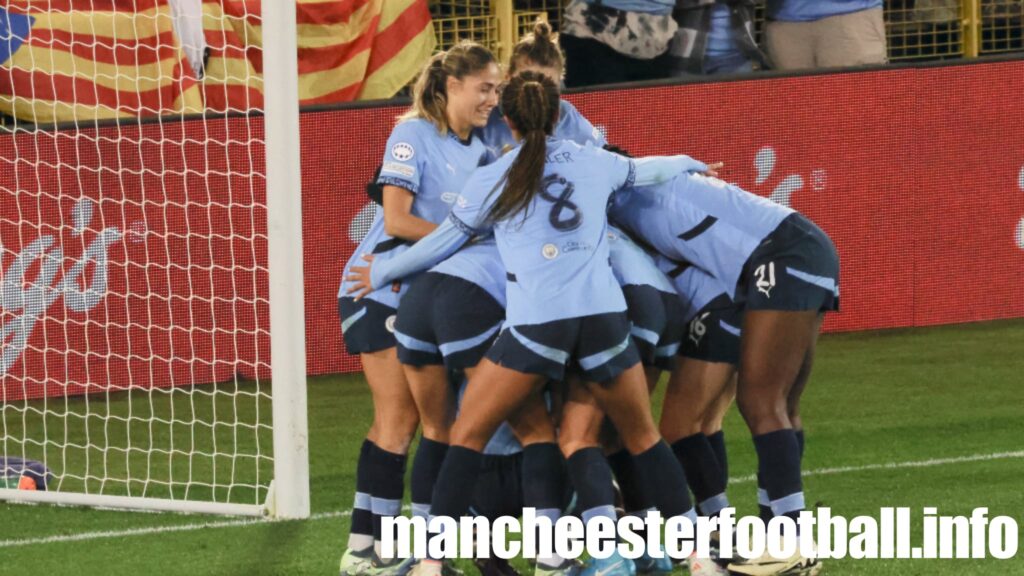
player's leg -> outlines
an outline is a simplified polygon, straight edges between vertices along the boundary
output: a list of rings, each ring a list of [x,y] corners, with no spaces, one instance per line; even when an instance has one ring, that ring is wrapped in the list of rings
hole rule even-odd
[[[523,372],[502,366],[486,358],[477,367],[463,397],[459,412],[450,434],[451,445],[438,475],[430,511],[432,516],[460,517],[469,509],[473,493],[465,487],[475,485],[484,458],[483,450],[501,423],[507,420],[547,380],[547,375]],[[441,563],[435,559],[427,559],[418,565],[415,574],[436,576],[441,573]]]
[[[715,454],[723,477],[728,486],[729,470],[723,425],[725,416],[735,400],[737,381],[735,370],[725,388],[713,404],[702,425],[702,431],[709,441]]]
[[[420,416],[423,436],[413,464],[412,484],[414,513],[427,515],[436,479],[449,446],[449,432],[455,416],[455,392],[449,381],[449,373],[468,372],[478,364],[492,343],[504,318],[504,309],[493,297],[475,283],[449,274],[430,272],[416,280],[401,303],[395,334],[399,342],[399,355],[405,367]]]
[[[561,516],[568,487],[565,461],[556,441],[555,427],[548,409],[543,390],[539,389],[528,397],[522,406],[509,418],[508,422],[522,446],[522,507],[535,508],[537,517],[546,517],[554,524]],[[563,574],[574,568],[576,563],[555,554],[537,557],[537,574]]]
[[[372,486],[371,490],[375,546],[378,556],[381,536],[381,519],[385,516],[400,516],[408,451],[417,429],[418,414],[402,369],[397,358],[396,348],[392,348],[360,355],[366,379],[369,385],[374,404],[374,423],[367,438],[373,443],[370,449],[374,462],[371,469]]]
[[[411,484],[412,508],[414,516],[427,517],[435,480],[448,448],[448,436],[455,414],[455,400],[437,338],[437,326],[444,302],[438,302],[438,296],[443,292],[441,285],[448,276],[434,273],[427,273],[414,280],[399,305],[395,327],[398,358],[402,365],[422,428],[422,435],[412,463]]]
[[[492,523],[500,517],[505,516],[519,517],[524,506],[522,482],[524,478],[522,451],[514,454],[504,455],[485,455],[479,478],[473,490],[474,494],[470,510],[474,515],[488,518]],[[507,561],[492,555],[491,557],[474,559],[474,564],[482,576],[519,576],[519,572]]]
[[[730,505],[725,494],[726,480],[711,442],[702,429],[716,402],[732,379],[739,356],[739,328],[736,307],[726,295],[720,295],[699,311],[688,324],[687,334],[682,343],[677,366],[670,378],[661,420],[661,431],[682,464],[701,513],[708,516],[712,516]]]
[[[802,215],[794,214],[785,220],[751,256],[742,280],[745,298],[745,305],[737,399],[738,406],[753,435],[759,463],[758,473],[773,515],[796,518],[805,507],[801,473],[800,443],[790,417],[791,405],[799,406],[799,396],[809,376],[814,347],[821,324],[819,312],[837,309],[839,264],[834,246],[824,233]],[[796,554],[780,567],[777,560],[761,559],[730,565],[730,570],[740,574],[759,575],[770,569],[788,569],[794,566],[815,566],[814,562]]]
[[[359,354],[374,403],[374,419],[360,452],[357,468],[357,484],[348,547],[342,559],[341,573],[346,574],[363,573],[374,559],[374,542],[380,539],[381,516],[398,514],[404,488],[403,482],[407,452],[418,423],[417,412],[397,357],[393,333],[395,310],[368,298],[356,302],[349,298],[341,298],[338,304],[347,350],[352,354]]]
[[[584,336],[578,347],[576,357],[590,391],[614,425],[625,447],[633,457],[637,472],[643,483],[642,487],[654,500],[654,504],[665,516],[684,515],[695,518],[683,471],[668,445],[661,438],[651,412],[648,384],[638,355],[629,336],[628,320],[623,315],[608,314],[588,317],[581,331]]]
[[[671,375],[666,393],[660,425],[660,431],[682,465],[701,514],[712,517],[729,505],[725,492],[726,482],[711,442],[702,430],[703,423],[733,376],[734,365],[723,362],[710,362],[681,356],[677,367]]]
[[[817,325],[815,329],[815,337],[805,357],[796,381],[787,398],[787,410],[790,421],[796,433],[802,459],[805,449],[805,436],[802,419],[800,413],[800,400],[810,377],[816,348],[817,338],[824,315],[819,313],[817,320]]]
[[[737,398],[737,405],[752,434],[758,458],[758,474],[762,504],[765,499],[774,516],[786,515],[795,519],[805,507],[801,471],[799,444],[788,415],[788,398],[814,337],[813,331],[816,326],[817,311],[747,310],[744,321]],[[738,561],[728,566],[731,572],[753,576],[773,574],[800,565],[805,560],[797,554],[788,559],[776,559],[765,556],[744,562]]]

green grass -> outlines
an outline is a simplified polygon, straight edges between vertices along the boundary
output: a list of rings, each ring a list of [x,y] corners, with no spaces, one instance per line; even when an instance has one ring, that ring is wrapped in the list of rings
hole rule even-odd
[[[1024,441],[1024,320],[936,328],[825,336],[821,342],[816,367],[802,407],[809,440],[804,470],[961,457],[1023,450]],[[199,575],[286,574],[333,574],[346,536],[347,520],[338,513],[351,507],[355,455],[373,414],[368,393],[359,375],[312,378],[308,386],[313,520],[253,524],[10,546],[16,540],[234,521],[215,517],[0,504],[0,574],[176,574]],[[808,476],[805,485],[810,501],[821,501],[843,516],[876,515],[881,506],[938,507],[941,514],[969,514],[974,507],[988,506],[992,515],[1011,515],[1024,525],[1024,459],[1015,458]],[[194,425],[174,429],[134,429],[131,421],[105,425],[100,418],[71,418],[74,434],[90,434],[89,448],[74,450],[68,460],[77,467],[88,457],[95,475],[105,473],[100,463],[105,461],[110,473],[135,464],[136,454],[103,455],[104,442],[115,445],[130,434],[134,445],[160,441],[173,433],[182,450],[192,442],[219,442],[223,452],[252,449],[257,432],[239,436]],[[829,561],[823,574],[918,575],[1024,574],[1024,552],[1012,560]],[[159,399],[182,420],[206,417],[217,409],[218,420],[251,422],[257,401],[221,404],[228,395],[212,395],[192,400],[181,394]],[[749,436],[737,414],[731,413],[725,422],[733,477],[738,479],[754,472],[754,455]],[[20,433],[20,425],[36,430],[45,423],[52,436],[65,419],[4,410],[6,439]],[[151,408],[137,396],[113,395],[108,409],[90,398],[92,412],[124,416],[130,401],[135,415]],[[193,473],[205,478],[231,470],[232,459],[220,456],[191,461]],[[756,511],[753,483],[733,482],[729,495],[743,514]],[[187,464],[165,457],[149,464],[153,477],[173,471],[184,478]],[[69,401],[70,412],[82,409],[85,399]],[[63,401],[50,409],[65,410]]]

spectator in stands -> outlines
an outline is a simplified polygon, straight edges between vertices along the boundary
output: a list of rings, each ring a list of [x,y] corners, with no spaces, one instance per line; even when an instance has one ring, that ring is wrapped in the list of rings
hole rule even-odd
[[[683,76],[694,74],[738,74],[752,72],[755,64],[762,70],[770,67],[766,56],[758,47],[753,34],[753,0],[677,0],[673,15],[678,27],[669,49],[669,59],[672,75]]]
[[[765,33],[767,51],[776,69],[792,70],[822,67],[837,67],[884,63],[888,60],[885,27],[883,19],[883,0],[767,0],[767,22]]]
[[[678,28],[671,14],[676,0],[572,0],[566,8],[563,16],[559,41],[566,58],[565,86],[572,87],[663,78],[668,76],[667,50]]]

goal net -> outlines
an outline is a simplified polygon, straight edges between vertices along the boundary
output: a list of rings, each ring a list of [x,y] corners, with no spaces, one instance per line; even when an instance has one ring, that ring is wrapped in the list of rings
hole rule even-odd
[[[0,371],[0,499],[223,513],[308,515],[298,160],[294,6],[287,2],[244,0],[9,0],[0,13],[0,209],[0,315],[3,345]],[[25,460],[43,464],[50,474],[24,482],[19,468]]]

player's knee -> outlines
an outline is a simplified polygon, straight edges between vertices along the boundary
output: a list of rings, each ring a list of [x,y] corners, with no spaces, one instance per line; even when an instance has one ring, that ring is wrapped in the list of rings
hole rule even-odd
[[[659,428],[660,435],[670,444],[678,440],[701,432],[701,422],[697,419],[688,419],[662,419]]]
[[[581,449],[598,447],[599,445],[596,439],[588,438],[578,435],[561,435],[560,433],[558,440],[559,447],[564,457],[568,458],[573,454]]]
[[[440,443],[449,443],[451,428],[450,422],[445,419],[422,419],[422,433],[424,437]]]
[[[784,399],[767,397],[748,393],[740,393],[737,398],[737,406],[742,416],[752,429],[768,421],[787,420],[787,407]]]
[[[632,454],[639,454],[648,450],[663,439],[656,429],[653,426],[648,429],[636,430],[632,431],[628,434],[624,433],[621,434],[622,442],[626,449]]]
[[[467,426],[457,421],[450,430],[449,437],[450,444],[453,446],[460,446],[482,452],[488,442],[489,438],[475,430],[473,430],[471,426]]]

